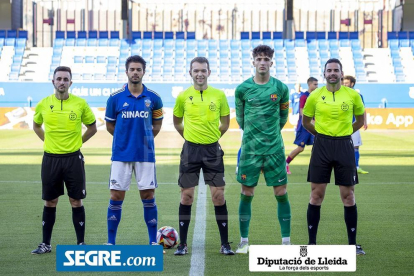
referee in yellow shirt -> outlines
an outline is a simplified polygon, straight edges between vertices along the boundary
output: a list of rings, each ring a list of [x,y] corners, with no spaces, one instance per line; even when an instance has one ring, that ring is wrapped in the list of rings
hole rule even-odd
[[[360,96],[355,90],[341,85],[341,78],[343,78],[342,63],[337,59],[329,59],[325,65],[324,75],[327,84],[313,92],[308,98],[303,111],[303,126],[310,132],[315,135],[315,139],[308,171],[308,180],[311,184],[311,194],[307,212],[309,244],[315,244],[320,216],[320,211],[327,185],[330,181],[332,169],[334,169],[335,179],[335,184],[339,186],[341,198],[344,206],[344,214],[349,244],[356,246],[356,255],[365,255],[360,245],[356,244],[357,222],[357,210],[354,193],[354,185],[358,183],[358,176],[355,165],[354,148],[351,135],[364,125],[364,106]],[[315,118],[315,126],[310,122]],[[357,120],[353,124],[353,115]]]
[[[194,191],[199,181],[200,170],[203,169],[204,180],[210,187],[211,195],[215,210],[216,219],[221,239],[221,246],[220,253],[227,255],[234,255],[228,241],[228,215],[224,193],[225,182],[224,177],[223,151],[217,140],[228,130],[230,118],[230,112],[225,93],[208,85],[207,80],[211,73],[208,60],[203,57],[196,57],[191,61],[189,73],[193,80],[194,85],[179,94],[176,100],[173,115],[174,125],[176,129],[185,140],[181,155],[178,184],[181,188],[181,198],[179,210],[179,221],[180,243],[174,255],[187,255],[187,235],[191,217],[191,208],[194,197]]]
[[[35,254],[42,254],[52,252],[51,237],[56,215],[56,208],[59,196],[64,195],[64,182],[66,186],[72,210],[72,218],[77,238],[77,244],[84,244],[85,226],[85,212],[82,201],[86,196],[84,161],[83,155],[80,151],[81,146],[95,134],[97,130],[95,122],[95,116],[84,99],[68,93],[72,76],[70,67],[60,66],[55,69],[52,82],[55,89],[55,93],[41,100],[36,107],[34,118],[33,129],[37,135],[44,143],[44,153],[41,170],[42,186],[42,198],[45,202],[43,212],[42,224],[43,240],[36,249],[30,253]],[[82,136],[82,123],[86,125],[87,130]],[[44,123],[44,130],[41,128]]]

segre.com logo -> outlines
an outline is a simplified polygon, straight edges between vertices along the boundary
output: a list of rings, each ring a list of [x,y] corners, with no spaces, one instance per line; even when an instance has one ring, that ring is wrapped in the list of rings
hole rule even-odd
[[[102,245],[86,245],[82,246],[76,245],[58,245],[56,250],[56,270],[59,271],[163,271],[163,251],[162,246],[142,245],[116,245],[112,246]]]

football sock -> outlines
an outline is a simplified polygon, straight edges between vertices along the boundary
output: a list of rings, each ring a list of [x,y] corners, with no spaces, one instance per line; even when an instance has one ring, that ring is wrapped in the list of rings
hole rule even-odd
[[[278,203],[278,218],[281,228],[281,230],[282,238],[286,237],[290,237],[291,229],[291,209],[290,204],[287,193],[283,194],[285,195],[279,196],[275,196]]]
[[[290,163],[293,159],[293,157],[292,159],[289,155],[286,160],[286,163],[289,164],[290,164]]]
[[[345,222],[347,230],[348,237],[348,241],[350,245],[355,245],[356,243],[357,223],[357,208],[356,204],[353,206],[344,206],[344,214]]]
[[[85,234],[85,211],[84,206],[80,206],[82,207],[72,207],[72,218],[77,238],[77,244],[84,242]]]
[[[359,149],[355,148],[354,149],[355,157],[356,165],[357,169],[359,166],[359,157],[360,159]]]
[[[320,214],[321,206],[313,205],[309,203],[307,213],[308,232],[309,238],[309,244],[316,244],[316,239],[319,221],[320,221]]]
[[[191,218],[191,209],[192,205],[184,205],[180,203],[179,210],[179,227],[180,243],[183,244],[187,244],[187,238],[188,230]]]
[[[144,208],[144,219],[146,223],[148,231],[149,239],[149,244],[152,244],[154,241],[156,244],[157,226],[157,219],[158,215],[157,208],[155,201],[155,198],[151,199],[147,199],[149,200],[142,199],[143,206]]]
[[[50,245],[51,238],[52,234],[52,232],[56,217],[56,207],[48,207],[44,206],[43,212],[42,223],[43,243]]]
[[[122,213],[122,207],[123,201],[118,201],[110,200],[108,208],[107,217],[108,238],[108,243],[115,245],[118,226],[120,222]]]
[[[227,209],[226,202],[221,206],[214,206],[215,210],[215,214],[216,220],[219,230],[221,240],[221,244],[229,243],[228,242],[228,213]]]
[[[247,242],[248,244],[248,238],[243,238],[242,236],[241,241],[242,242]]]
[[[249,228],[251,216],[251,203],[253,199],[253,196],[248,196],[241,194],[239,206],[239,220],[240,234],[242,238],[247,238],[249,234]]]

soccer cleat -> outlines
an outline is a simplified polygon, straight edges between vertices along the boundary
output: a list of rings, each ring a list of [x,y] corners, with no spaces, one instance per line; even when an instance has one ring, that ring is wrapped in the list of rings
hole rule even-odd
[[[184,255],[188,253],[187,245],[186,244],[182,244],[180,243],[177,248],[177,249],[174,253],[174,255]]]
[[[249,247],[248,242],[241,242],[238,246],[237,250],[236,251],[237,254],[247,254],[249,250]]]
[[[86,243],[84,242],[82,242],[77,245],[86,245]]]
[[[110,243],[109,243],[105,243],[102,245],[114,245]]]
[[[366,254],[362,248],[361,245],[356,245],[356,255],[365,255]]]
[[[228,255],[232,255],[236,254],[232,251],[229,243],[226,243],[222,245],[220,251],[221,254]]]
[[[152,245],[161,245],[157,243],[155,243],[157,242],[152,242],[151,246]],[[166,252],[167,251],[163,250],[163,254],[166,254]]]
[[[288,175],[292,174],[291,173],[290,169],[289,168],[289,164],[286,164],[286,170]]]
[[[362,170],[361,168],[357,168],[357,173],[362,174],[367,174],[370,172]]]
[[[52,246],[50,245],[48,245],[44,243],[40,243],[37,249],[36,249],[32,251],[31,250],[31,254],[39,254],[50,253],[52,250]]]

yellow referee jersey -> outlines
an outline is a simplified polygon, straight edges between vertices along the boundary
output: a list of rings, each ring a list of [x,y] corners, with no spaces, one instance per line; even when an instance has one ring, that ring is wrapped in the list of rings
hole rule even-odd
[[[335,137],[352,135],[353,131],[352,125],[353,121],[353,115],[358,116],[364,114],[364,105],[360,95],[354,90],[343,85],[338,91],[332,92],[328,91],[325,86],[317,89],[310,94],[303,109],[303,115],[311,118],[315,117],[315,129],[317,133]]]
[[[89,126],[95,122],[95,117],[93,113],[85,100],[69,93],[69,98],[65,100],[58,100],[54,94],[43,99],[37,104],[34,118],[34,122],[39,125],[44,124],[45,137],[44,144],[44,151],[48,153],[57,154],[63,154],[75,152],[81,148],[82,144],[82,123]]]
[[[226,116],[230,114],[230,110],[228,104],[227,99],[223,91],[210,86],[204,91],[195,90],[193,85],[186,90],[180,93],[177,97],[173,112],[175,116],[180,118],[184,117],[184,139],[190,142],[200,144],[209,144],[217,142],[221,136],[221,133],[219,129],[220,121],[220,117]]]

